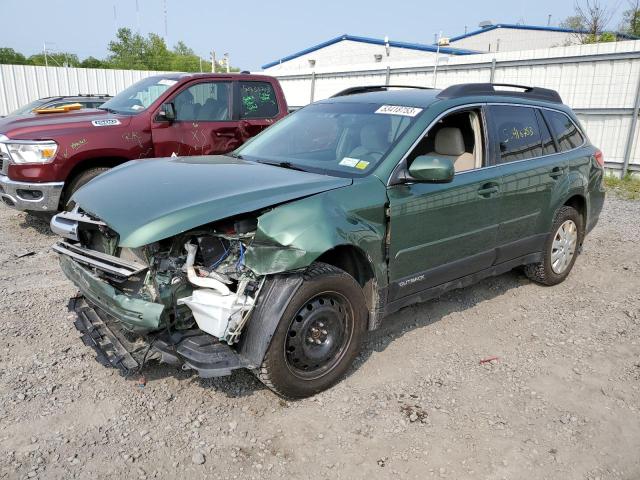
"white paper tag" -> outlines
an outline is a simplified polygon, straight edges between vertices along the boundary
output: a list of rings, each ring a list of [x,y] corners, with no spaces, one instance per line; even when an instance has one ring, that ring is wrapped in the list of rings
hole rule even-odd
[[[374,112],[377,114],[381,114],[398,115],[403,116],[414,117],[422,112],[422,108],[402,106],[390,105],[383,105]]]
[[[349,167],[354,167],[361,161],[358,159],[348,157],[344,157],[339,163],[339,165]]]
[[[162,79],[158,81],[157,85],[171,86],[175,85],[177,82],[177,80],[166,79]]]
[[[97,127],[112,126],[119,125],[122,123],[117,119],[105,119],[103,120],[94,120],[91,122],[93,126]]]

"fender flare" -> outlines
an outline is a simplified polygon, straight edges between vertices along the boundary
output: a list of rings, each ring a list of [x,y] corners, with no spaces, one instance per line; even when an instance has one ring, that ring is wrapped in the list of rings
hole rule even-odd
[[[303,271],[289,274],[281,274],[271,275],[267,277],[261,293],[257,301],[256,306],[245,328],[237,348],[239,355],[243,357],[252,368],[259,368],[270,345],[275,332],[289,301],[303,283]]]

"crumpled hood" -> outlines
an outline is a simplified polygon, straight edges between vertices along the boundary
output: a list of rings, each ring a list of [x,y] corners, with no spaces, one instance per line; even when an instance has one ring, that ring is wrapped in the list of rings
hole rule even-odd
[[[132,161],[101,175],[76,192],[72,198],[83,210],[98,217],[120,235],[119,246],[134,248],[176,235],[180,233],[211,222],[352,184],[351,179],[309,173],[241,160],[226,156],[202,156]]]

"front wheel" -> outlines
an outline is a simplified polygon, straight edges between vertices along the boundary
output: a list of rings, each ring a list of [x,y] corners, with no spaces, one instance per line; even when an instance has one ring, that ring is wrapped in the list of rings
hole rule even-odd
[[[545,243],[543,262],[527,265],[524,273],[532,280],[538,283],[551,286],[562,282],[569,274],[576,260],[584,236],[583,217],[577,210],[569,206],[563,206],[556,213],[551,231]]]
[[[292,297],[280,321],[257,375],[260,380],[273,391],[286,398],[304,398],[329,388],[343,376],[359,352],[366,327],[367,309],[362,289],[355,279],[342,270],[326,264],[315,263],[306,271],[303,284]]]

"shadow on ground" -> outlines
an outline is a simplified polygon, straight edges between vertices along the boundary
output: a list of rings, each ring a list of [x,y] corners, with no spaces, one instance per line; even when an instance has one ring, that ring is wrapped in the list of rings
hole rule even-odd
[[[379,329],[369,333],[365,339],[361,352],[345,377],[351,376],[365,363],[374,352],[382,352],[390,345],[407,333],[433,324],[453,313],[467,310],[482,302],[489,301],[529,282],[519,270],[514,270],[498,277],[486,279],[472,286],[449,292],[433,300],[406,307],[385,319]],[[133,375],[129,378],[136,381],[142,375],[148,382],[171,376],[179,380],[198,383],[202,388],[215,390],[231,398],[250,396],[267,388],[247,370],[236,370],[230,376],[205,379],[199,377],[193,372],[183,370],[177,367],[153,363],[149,363],[137,376]]]
[[[41,212],[26,212],[20,225],[21,227],[34,230],[40,234],[51,237],[56,235],[50,230],[50,223],[53,213]]]

